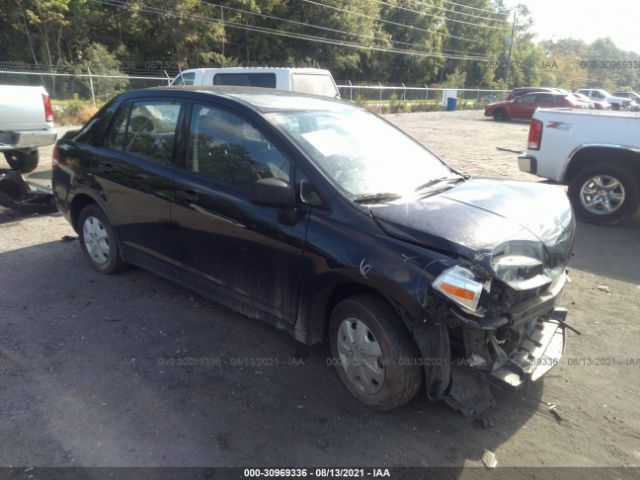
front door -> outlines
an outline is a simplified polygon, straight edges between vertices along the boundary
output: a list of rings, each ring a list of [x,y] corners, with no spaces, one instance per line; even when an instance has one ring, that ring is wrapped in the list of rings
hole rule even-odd
[[[294,322],[300,286],[303,249],[307,223],[307,214],[300,213],[291,221],[281,221],[282,214],[277,209],[253,204],[250,200],[250,189],[257,179],[275,177],[289,182],[293,181],[293,164],[255,125],[239,113],[208,104],[193,104],[190,110],[184,152],[184,172],[176,199],[172,206],[172,219],[175,225],[176,254],[191,283],[213,295],[220,301],[251,316],[262,317],[266,314],[276,321]]]

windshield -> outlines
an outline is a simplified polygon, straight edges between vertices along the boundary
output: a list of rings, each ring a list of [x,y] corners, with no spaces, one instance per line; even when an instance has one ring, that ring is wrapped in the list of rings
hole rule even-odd
[[[403,133],[371,113],[355,108],[348,108],[337,111],[299,111],[271,113],[267,115],[270,121],[285,131],[315,162],[336,184],[353,197],[363,197],[384,194],[404,196],[437,179],[460,178],[429,151]]]

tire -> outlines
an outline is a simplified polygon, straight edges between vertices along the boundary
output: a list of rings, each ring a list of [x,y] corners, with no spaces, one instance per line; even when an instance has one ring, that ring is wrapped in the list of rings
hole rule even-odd
[[[114,273],[125,268],[126,263],[121,260],[117,238],[113,228],[100,208],[96,204],[92,204],[85,207],[79,214],[77,228],[79,235],[80,245],[85,256],[93,268],[101,273],[109,274]]]
[[[331,314],[329,326],[330,344],[333,359],[339,376],[350,393],[361,402],[377,410],[386,411],[394,409],[407,403],[414,398],[422,385],[423,371],[416,360],[419,356],[417,349],[407,329],[395,312],[381,299],[373,295],[358,295],[343,301],[336,306]],[[355,336],[349,339],[349,331]],[[374,367],[366,369],[365,364]]]
[[[507,113],[504,109],[500,108],[496,110],[495,110],[493,114],[494,119],[495,121],[499,121],[501,122],[506,121],[509,119]]]
[[[26,150],[12,150],[4,152],[5,158],[11,169],[16,170],[22,173],[28,173],[33,171],[37,167],[39,160],[39,154],[37,149],[28,149]]]
[[[579,171],[570,182],[568,194],[577,217],[582,220],[591,223],[601,225],[611,225],[619,223],[628,218],[636,211],[640,203],[640,188],[637,177],[633,175],[631,171],[618,164],[602,162]],[[598,202],[590,207],[589,202]]]

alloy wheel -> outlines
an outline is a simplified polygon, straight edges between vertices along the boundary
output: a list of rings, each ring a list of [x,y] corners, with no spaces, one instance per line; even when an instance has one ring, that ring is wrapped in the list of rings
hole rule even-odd
[[[584,208],[589,212],[596,215],[608,215],[620,209],[624,203],[626,194],[623,184],[615,178],[609,175],[597,175],[588,179],[583,185],[580,191],[580,200]]]

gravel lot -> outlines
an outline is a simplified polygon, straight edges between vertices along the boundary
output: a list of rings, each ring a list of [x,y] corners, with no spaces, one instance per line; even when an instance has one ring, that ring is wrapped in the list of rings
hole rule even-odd
[[[582,335],[568,332],[568,345],[563,362],[540,383],[525,392],[498,391],[493,425],[486,429],[442,404],[431,404],[422,395],[406,407],[386,414],[374,413],[352,399],[326,361],[327,347],[305,348],[280,332],[229,311],[163,279],[135,268],[114,276],[100,276],[86,265],[77,242],[60,240],[75,233],[59,214],[23,217],[0,208],[0,404],[0,465],[71,466],[235,466],[258,465],[480,466],[484,448],[495,452],[500,466],[640,466],[640,354],[637,343],[640,338],[640,218],[613,229],[580,224],[571,274],[573,281],[561,303],[570,309],[570,322]],[[464,173],[532,181],[541,180],[517,170],[516,154],[495,148],[522,150],[526,142],[528,124],[488,122],[479,112],[397,114],[387,117]],[[42,149],[42,166],[29,179],[46,184],[51,150]],[[166,365],[187,357],[202,359],[201,366]],[[247,364],[246,359],[277,359],[277,366]],[[556,404],[561,423],[549,414],[546,402]]]

